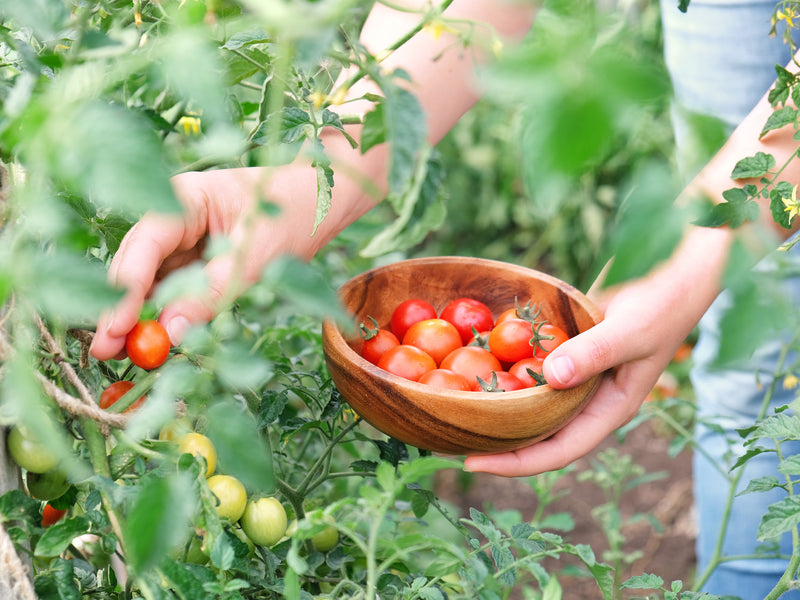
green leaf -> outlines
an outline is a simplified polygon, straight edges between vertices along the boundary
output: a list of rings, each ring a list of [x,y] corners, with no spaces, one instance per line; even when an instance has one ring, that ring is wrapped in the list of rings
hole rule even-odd
[[[766,452],[775,452],[775,450],[771,450],[766,448],[760,447],[756,447],[750,449],[737,459],[737,460],[731,468],[733,470],[743,465],[752,458]]]
[[[411,180],[417,167],[419,153],[426,144],[427,135],[426,116],[415,96],[397,85],[384,83],[382,90],[385,95],[383,115],[386,138],[390,145],[390,161],[388,179],[390,194],[399,194],[405,191]]]
[[[659,589],[663,586],[664,582],[662,578],[656,575],[650,574],[643,574],[643,575],[631,577],[619,586],[624,589]]]
[[[790,216],[790,212],[786,210],[786,205],[783,199],[790,199],[794,186],[788,182],[784,181],[777,182],[769,192],[770,202],[770,211],[773,218],[776,222],[785,228],[789,229],[791,225]]]
[[[561,600],[563,592],[561,585],[557,578],[551,575],[544,587],[542,591],[542,600]]]
[[[787,125],[795,123],[798,111],[794,108],[790,106],[785,106],[785,107],[777,109],[769,116],[759,136],[762,137],[768,132],[779,129]]]
[[[756,429],[752,432],[750,437],[758,439],[765,438],[780,440],[800,440],[800,416],[784,413],[770,416],[757,423]]]
[[[710,211],[699,224],[710,227],[718,227],[727,224],[734,228],[741,226],[743,223],[757,220],[759,213],[759,206],[743,188],[731,188],[721,194],[726,201],[712,206]]]
[[[794,529],[800,524],[800,497],[796,496],[789,496],[780,501],[770,505],[762,519],[758,529],[757,538],[760,541],[764,541],[774,539],[785,533]]]
[[[781,461],[778,466],[778,472],[788,475],[800,475],[800,455],[791,455]]]
[[[385,111],[383,102],[378,102],[374,108],[365,114],[361,135],[361,153],[363,154],[372,148],[385,142],[387,133],[386,129],[384,113]]]
[[[34,589],[39,600],[80,600],[83,596],[78,586],[78,580],[75,575],[74,561],[64,559],[59,557],[54,559],[47,570],[37,574],[34,580]]]
[[[222,401],[209,407],[207,434],[216,447],[219,462],[224,472],[238,478],[251,493],[272,493],[275,488],[275,482],[271,449],[259,431],[257,424],[251,415],[229,402]]]
[[[46,529],[44,533],[37,543],[34,552],[35,556],[46,558],[57,556],[64,552],[76,537],[90,532],[90,523],[88,518],[82,514],[59,522]]]
[[[755,492],[765,492],[770,491],[778,487],[782,487],[777,477],[769,475],[757,478],[749,482],[745,490],[736,495],[742,495]]]
[[[129,505],[125,533],[128,566],[134,574],[140,574],[161,563],[168,551],[184,538],[196,503],[191,500],[194,496],[191,484],[187,477],[176,475],[166,477],[162,475],[141,479],[135,494]]]
[[[181,600],[188,600],[205,597],[203,585],[215,581],[214,574],[209,568],[198,565],[178,562],[167,558],[161,565],[160,569],[165,579],[169,583],[169,587]]]
[[[776,163],[774,156],[763,152],[758,152],[753,156],[748,157],[738,161],[733,170],[731,177],[734,179],[755,178],[764,176],[774,168]]]

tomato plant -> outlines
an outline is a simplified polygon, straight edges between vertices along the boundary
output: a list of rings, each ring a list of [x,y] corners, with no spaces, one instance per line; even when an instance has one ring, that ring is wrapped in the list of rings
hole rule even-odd
[[[480,332],[491,330],[494,325],[494,318],[491,309],[483,303],[473,298],[458,298],[448,303],[442,310],[439,317],[453,324],[460,334],[463,345],[467,345],[473,337],[473,330]]]
[[[461,337],[457,329],[452,324],[445,320],[436,318],[419,321],[410,326],[402,340],[402,344],[416,347],[426,352],[438,365],[449,353],[462,345]]]
[[[262,497],[248,501],[240,522],[242,529],[249,539],[258,545],[268,547],[277,543],[285,534],[288,523],[286,511],[280,501],[273,497]]]
[[[154,369],[162,365],[166,360],[170,352],[171,344],[168,334],[162,325],[154,320],[139,320],[127,335],[125,343],[125,350],[132,363],[146,370]]]
[[[136,385],[132,381],[126,380],[121,380],[111,384],[103,390],[98,401],[100,408],[106,409],[114,404],[131,389]],[[145,400],[145,396],[143,395],[132,403],[124,412],[133,411],[143,404]]]
[[[390,324],[391,329],[398,339],[402,341],[407,331],[415,323],[427,319],[432,319],[438,316],[435,309],[428,301],[416,298],[411,298],[403,301],[394,309],[391,317]]]

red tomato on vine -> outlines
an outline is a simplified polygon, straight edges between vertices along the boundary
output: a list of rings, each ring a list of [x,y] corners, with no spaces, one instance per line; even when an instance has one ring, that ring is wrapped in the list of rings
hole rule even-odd
[[[127,335],[125,348],[126,352],[132,363],[146,370],[154,369],[162,365],[167,359],[171,346],[168,334],[163,326],[155,320],[140,320]]]
[[[114,404],[134,386],[133,382],[126,380],[121,380],[111,384],[102,392],[98,402],[99,408],[107,409]],[[145,396],[141,396],[127,408],[122,412],[127,412],[135,410],[142,405],[145,400]]]

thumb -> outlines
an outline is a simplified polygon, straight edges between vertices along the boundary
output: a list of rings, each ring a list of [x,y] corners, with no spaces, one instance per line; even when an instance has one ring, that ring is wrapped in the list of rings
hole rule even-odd
[[[555,389],[565,389],[579,385],[592,377],[633,358],[627,344],[623,344],[619,334],[613,333],[620,330],[608,321],[603,321],[590,329],[562,343],[547,356],[543,364],[543,374],[546,380]]]

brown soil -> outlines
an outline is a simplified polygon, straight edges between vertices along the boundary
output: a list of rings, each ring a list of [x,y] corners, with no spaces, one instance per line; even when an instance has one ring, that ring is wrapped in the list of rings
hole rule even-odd
[[[567,532],[557,532],[569,543],[590,545],[599,561],[610,562],[603,554],[608,548],[607,538],[592,513],[594,508],[607,502],[603,490],[595,483],[580,480],[580,473],[587,470],[603,449],[615,446],[620,456],[629,455],[649,473],[665,473],[663,478],[639,485],[624,493],[620,505],[623,522],[630,520],[633,515],[649,515],[658,521],[661,530],[654,527],[650,519],[639,519],[627,524],[622,530],[625,541],[622,551],[639,555],[625,570],[621,582],[633,575],[653,574],[663,578],[667,590],[673,580],[682,580],[686,589],[691,583],[695,564],[693,507],[691,481],[691,455],[687,449],[674,458],[668,455],[669,438],[661,434],[649,421],[630,432],[621,444],[613,435],[588,456],[575,463],[575,468],[557,481],[556,489],[562,492],[561,496],[547,508],[547,514],[566,512],[573,516],[574,528]],[[460,507],[465,516],[471,506],[483,510],[519,510],[526,521],[532,519],[539,501],[527,478],[510,479],[483,474],[475,474],[462,481],[456,472],[448,470],[440,474],[436,492],[440,498]],[[557,573],[566,599],[594,600],[603,598],[593,578],[561,574],[561,570],[570,565],[572,570],[580,563],[569,556],[543,563],[549,573]],[[655,591],[629,590],[624,598],[659,598]],[[511,598],[523,598],[521,592]]]

